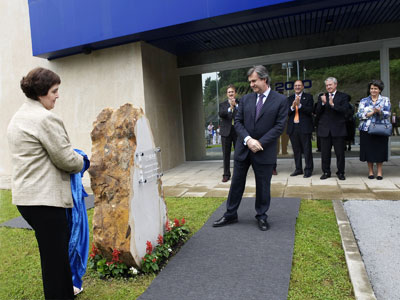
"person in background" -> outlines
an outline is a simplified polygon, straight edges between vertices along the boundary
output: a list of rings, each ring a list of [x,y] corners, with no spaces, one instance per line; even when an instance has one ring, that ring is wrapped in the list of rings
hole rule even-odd
[[[216,132],[215,128],[213,126],[212,133],[212,144],[215,145],[216,145],[217,141]]]
[[[319,179],[324,180],[331,177],[331,150],[333,145],[337,163],[337,170],[336,174],[339,180],[345,180],[345,138],[347,134],[345,122],[345,115],[348,109],[349,97],[347,94],[337,91],[337,79],[333,77],[328,77],[325,82],[327,93],[320,96],[317,103],[316,112],[318,119],[318,134],[321,138],[321,161],[323,175]]]
[[[294,89],[295,93],[288,98],[289,111],[288,116],[287,133],[289,136],[292,146],[294,155],[295,168],[294,172],[289,175],[292,176],[303,174],[302,161],[302,152],[304,155],[305,160],[304,177],[305,178],[311,177],[313,170],[313,166],[312,145],[311,140],[313,129],[313,122],[312,118],[313,106],[314,103],[312,95],[308,94],[304,92],[304,86],[302,80],[296,80],[294,83]]]
[[[373,167],[374,163],[376,163],[377,169],[377,180],[383,180],[382,169],[383,162],[388,160],[388,136],[374,135],[368,133],[369,126],[373,123],[385,123],[389,122],[391,106],[390,99],[381,95],[384,88],[384,83],[380,80],[372,80],[368,85],[368,92],[369,96],[361,100],[358,109],[357,116],[360,120],[359,130],[360,132],[360,161],[367,162],[368,166],[368,179],[374,179],[375,177]]]
[[[66,209],[73,207],[73,201],[70,183],[70,174],[80,172],[83,166],[83,157],[73,150],[62,120],[51,111],[54,107],[59,96],[60,77],[52,71],[42,68],[35,68],[22,78],[20,85],[22,90],[26,96],[25,102],[13,116],[8,126],[7,135],[12,161],[12,203],[15,204],[23,217],[33,229],[38,243],[40,255],[44,293],[46,299],[73,299],[74,295],[68,250],[69,244],[69,230]]]
[[[318,124],[319,120],[316,113],[316,110],[318,102],[315,102],[313,108],[313,112],[312,117],[313,115],[313,121],[315,133],[317,149],[316,152],[321,152],[321,140],[317,133],[318,133]],[[320,97],[325,93],[321,93],[317,96]]]
[[[393,111],[391,118],[392,130],[392,134],[394,137],[397,133],[397,136],[399,136],[398,125],[397,126],[398,122],[398,118],[395,111],[394,113]]]
[[[355,123],[355,115],[354,117],[355,111],[354,107],[351,103],[351,97],[349,96],[348,110],[347,111],[345,115],[346,125],[347,135],[345,139],[345,150],[351,151],[351,145],[354,143],[356,126]]]
[[[277,168],[277,163],[275,163],[273,167],[272,174],[273,175],[278,175]]]
[[[211,145],[213,137],[213,131],[214,127],[212,123],[213,122],[210,122],[207,128],[208,132],[208,140],[207,138],[208,145]]]
[[[232,146],[235,147],[237,136],[234,126],[234,119],[236,115],[238,107],[238,102],[236,99],[236,87],[230,84],[227,88],[227,100],[219,104],[219,115],[221,119],[220,130],[221,139],[222,143],[223,163],[223,175],[222,182],[226,182],[230,180],[231,175],[230,166],[231,152]]]

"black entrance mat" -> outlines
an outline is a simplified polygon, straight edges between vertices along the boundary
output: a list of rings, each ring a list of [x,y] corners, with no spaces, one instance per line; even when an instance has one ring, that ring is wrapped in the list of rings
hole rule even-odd
[[[0,226],[15,228],[30,229],[32,229],[29,224],[25,221],[22,216],[19,216],[19,217],[12,219],[0,224]],[[87,196],[89,197],[85,197],[85,201],[86,209],[89,209],[94,207],[94,196],[92,195]]]
[[[212,228],[212,222],[222,216],[225,210],[226,204],[222,204],[206,223],[182,248],[179,253],[175,256],[153,281],[149,287],[138,299],[142,300],[171,299],[225,299],[231,300],[240,299],[263,299],[276,300],[287,299],[291,271],[296,219],[298,214],[300,199],[290,198],[273,198],[269,212],[268,211],[270,228],[266,233],[259,230],[255,219],[254,198],[244,198],[239,209],[239,222],[225,227],[217,228]]]

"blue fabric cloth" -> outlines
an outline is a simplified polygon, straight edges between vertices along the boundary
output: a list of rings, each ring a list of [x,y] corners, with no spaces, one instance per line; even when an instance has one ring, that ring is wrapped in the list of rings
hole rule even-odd
[[[74,203],[74,207],[67,209],[67,215],[70,231],[69,253],[69,257],[72,275],[72,280],[75,287],[82,288],[82,278],[86,271],[89,248],[89,229],[88,220],[84,198],[88,196],[83,186],[82,181],[83,174],[90,167],[90,162],[87,156],[83,151],[77,149],[73,149],[78,153],[84,157],[84,166],[80,173],[72,174],[70,175],[71,189]]]
[[[360,120],[359,131],[368,131],[369,125],[370,127],[371,122],[378,124],[383,123],[388,124],[390,115],[391,108],[391,104],[389,98],[381,95],[379,95],[377,100],[375,104],[373,102],[370,95],[367,97],[360,100],[357,116]],[[375,114],[370,117],[365,116],[374,110],[374,108],[378,108],[378,107],[382,110],[380,115]]]

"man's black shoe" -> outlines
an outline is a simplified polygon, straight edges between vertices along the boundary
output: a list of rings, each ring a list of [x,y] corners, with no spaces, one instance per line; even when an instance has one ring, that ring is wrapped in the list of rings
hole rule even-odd
[[[266,219],[258,219],[258,226],[261,231],[267,231],[269,229],[269,225]]]
[[[305,173],[303,177],[306,178],[308,178],[312,176],[312,174],[310,173]]]
[[[295,176],[303,174],[303,172],[298,170],[295,170],[294,172],[289,175],[291,176]]]
[[[319,178],[322,180],[324,180],[331,177],[332,176],[328,173],[323,173],[323,175]]]
[[[235,218],[229,219],[223,216],[224,217],[222,217],[214,222],[213,225],[213,227],[220,227],[230,224],[238,222],[238,218],[237,217]]]
[[[345,180],[345,178],[344,174],[340,173],[337,175],[337,176],[339,180]]]
[[[226,182],[230,180],[230,176],[223,176],[222,182]]]

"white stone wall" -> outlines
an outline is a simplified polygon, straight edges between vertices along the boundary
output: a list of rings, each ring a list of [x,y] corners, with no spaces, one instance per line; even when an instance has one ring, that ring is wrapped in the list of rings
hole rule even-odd
[[[14,0],[12,1],[0,1],[0,99],[0,188],[7,188],[9,185],[9,176],[11,172],[11,168],[10,159],[6,137],[6,130],[9,122],[12,116],[23,102],[24,97],[20,88],[19,83],[23,75],[36,66],[49,67],[49,61],[32,56],[28,5],[28,1],[24,0]]]

